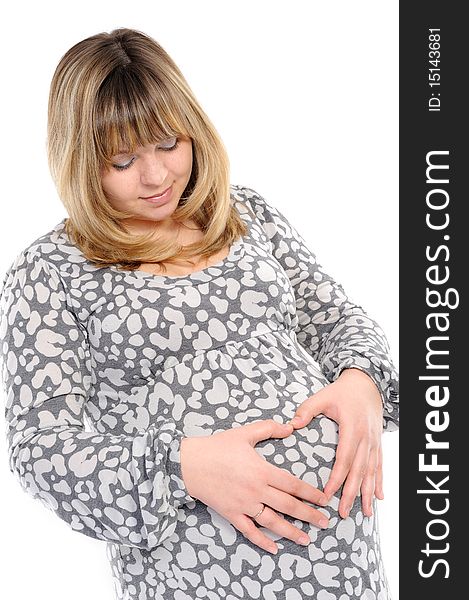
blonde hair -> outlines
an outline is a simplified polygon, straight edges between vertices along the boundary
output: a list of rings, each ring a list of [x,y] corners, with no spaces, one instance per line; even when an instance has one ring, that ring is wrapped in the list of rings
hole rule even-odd
[[[193,256],[209,257],[247,232],[247,226],[231,203],[229,162],[226,150],[215,128],[197,101],[179,69],[163,48],[152,38],[141,32],[126,27],[88,37],[70,48],[61,59],[52,78],[49,97],[47,146],[50,171],[59,195],[69,216],[65,225],[67,234],[89,260],[97,266],[104,267],[117,264],[123,269],[136,270],[142,262],[159,264],[166,271],[165,263],[175,263]],[[185,247],[173,240],[159,241],[153,233],[137,234],[128,232],[120,221],[134,215],[116,209],[109,203],[102,188],[101,173],[111,167],[111,157],[125,146],[131,153],[136,147],[179,135],[188,136],[192,143],[193,165],[189,182],[172,217],[178,223],[191,218],[204,232],[203,239]]]

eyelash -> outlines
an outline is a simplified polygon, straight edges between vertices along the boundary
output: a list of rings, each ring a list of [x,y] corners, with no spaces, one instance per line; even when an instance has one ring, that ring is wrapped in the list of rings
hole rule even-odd
[[[121,171],[128,169],[133,163],[135,159],[134,157],[130,162],[125,165],[118,165],[114,164],[113,166],[116,170]],[[179,145],[179,138],[176,138],[176,142],[170,147],[164,148],[166,147],[162,147],[159,149],[165,152],[169,152],[175,150]]]

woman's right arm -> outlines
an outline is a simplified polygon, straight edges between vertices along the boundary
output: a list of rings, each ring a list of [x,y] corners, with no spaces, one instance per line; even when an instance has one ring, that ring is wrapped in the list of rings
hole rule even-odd
[[[184,438],[173,421],[167,420],[133,436],[105,434],[85,431],[83,419],[86,402],[93,384],[93,373],[86,330],[75,315],[71,299],[55,266],[33,252],[20,253],[7,273],[0,294],[0,355],[6,402],[7,439],[10,468],[24,489],[77,531],[94,538],[151,550],[173,535],[178,521],[178,506],[199,499],[222,514],[253,543],[272,552],[272,542],[244,512],[257,511],[261,502],[268,502],[279,511],[318,525],[324,515],[299,499],[303,498],[311,502],[326,501],[324,494],[309,484],[264,460],[253,448],[262,439],[289,436],[292,429],[270,420],[254,423],[201,438]],[[263,511],[264,522],[278,535],[296,540],[302,532],[271,509]],[[185,480],[182,474],[181,454],[184,458]],[[196,496],[190,496],[185,481]]]
[[[182,478],[180,459],[180,446],[183,433],[177,429],[174,421],[167,420],[135,435],[114,435],[85,431],[83,418],[85,406],[93,381],[87,332],[74,314],[69,297],[56,267],[32,251],[24,251],[15,260],[5,275],[0,300],[0,353],[3,385],[6,396],[5,412],[10,469],[26,491],[65,521],[75,530],[94,538],[147,549],[155,547],[173,534],[177,524],[178,507],[195,499],[189,494]]]

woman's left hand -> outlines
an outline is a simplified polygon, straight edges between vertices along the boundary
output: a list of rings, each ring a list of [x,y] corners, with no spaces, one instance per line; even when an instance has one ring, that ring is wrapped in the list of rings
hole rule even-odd
[[[295,429],[305,427],[316,415],[323,414],[339,424],[339,442],[337,447],[335,463],[324,491],[329,500],[345,481],[339,508],[339,515],[346,519],[357,495],[361,491],[363,513],[367,516],[371,516],[373,495],[380,499],[384,499],[383,489],[382,452],[381,440],[383,425],[383,408],[381,396],[373,380],[364,372],[355,368],[349,368],[344,370],[336,380],[308,398],[297,409],[294,416],[301,420],[292,423]]]

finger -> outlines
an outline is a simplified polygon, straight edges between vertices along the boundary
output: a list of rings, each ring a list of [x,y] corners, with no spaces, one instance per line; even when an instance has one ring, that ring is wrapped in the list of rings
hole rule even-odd
[[[342,494],[339,506],[339,514],[344,518],[348,517],[349,513],[357,495],[358,495],[363,479],[367,471],[368,461],[370,452],[368,444],[362,443],[359,447],[343,488]]]
[[[277,554],[278,548],[274,542],[259,529],[251,517],[244,515],[238,515],[238,517],[230,522],[243,534],[243,536],[257,546],[273,554]],[[268,508],[267,506],[263,512],[265,512]]]
[[[328,499],[324,492],[316,488],[310,484],[298,478],[286,470],[266,462],[267,475],[265,481],[268,485],[292,496],[306,500],[314,504],[325,506],[328,504]]]
[[[362,482],[361,489],[362,509],[364,514],[369,517],[373,515],[372,508],[372,504],[375,487],[376,474],[378,457],[378,449],[371,449],[367,470]]]
[[[306,532],[294,526],[274,510],[272,505],[265,505],[265,507],[261,514],[255,520],[256,523],[272,531],[279,536],[285,538],[289,539],[296,543],[303,545],[308,545],[311,540]],[[324,515],[320,515],[324,518]],[[308,519],[302,519],[306,521]]]
[[[376,478],[375,493],[376,497],[382,500],[384,499],[383,480],[383,465],[382,446],[380,442],[378,450],[378,458],[376,474]]]
[[[237,431],[237,434],[245,435],[249,442],[253,447],[260,441],[272,438],[281,437],[288,437],[293,431],[293,427],[290,425],[278,422],[273,419],[267,419],[265,420],[249,423],[244,426]]]
[[[311,523],[317,527],[322,528],[327,528],[329,524],[328,518],[320,511],[299,500],[295,497],[278,489],[269,486],[261,501],[282,514],[286,514],[300,520]]]
[[[339,441],[336,452],[335,462],[329,478],[324,489],[325,494],[329,500],[334,495],[344,482],[352,466],[358,447],[358,443],[353,434],[353,431],[343,427],[339,429]]]
[[[327,399],[322,400],[314,395],[305,400],[296,410],[294,416],[290,422],[293,425],[295,429],[301,428],[309,424],[311,420],[320,414],[324,414],[324,412],[327,408],[328,403]]]

